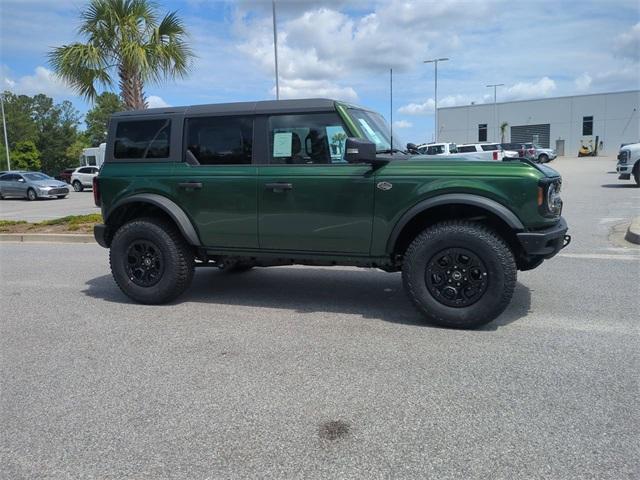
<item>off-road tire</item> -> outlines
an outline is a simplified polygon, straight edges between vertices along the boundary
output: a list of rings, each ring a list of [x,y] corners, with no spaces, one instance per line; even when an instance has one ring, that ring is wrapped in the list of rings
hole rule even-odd
[[[545,163],[549,162],[549,158],[548,155],[544,154],[541,154],[538,158],[538,162],[541,163]]]
[[[74,191],[78,192],[82,192],[84,188],[81,182],[77,180],[75,180],[72,185],[74,189]]]
[[[503,239],[494,231],[482,225],[468,221],[447,221],[432,226],[425,230],[414,239],[405,253],[402,268],[402,276],[405,290],[416,307],[431,323],[450,328],[475,328],[490,322],[500,315],[508,305],[512,297],[516,283],[517,271],[513,253]],[[486,289],[475,303],[465,306],[447,306],[432,294],[427,286],[426,273],[429,264],[438,253],[451,248],[460,248],[465,249],[476,255],[486,266],[487,280]]]
[[[37,194],[35,190],[31,188],[30,187],[27,191],[27,198],[29,201],[33,201],[38,199]]]
[[[124,294],[138,302],[146,304],[160,304],[168,302],[178,297],[190,286],[194,273],[194,255],[193,251],[173,224],[168,221],[154,218],[139,218],[122,225],[116,232],[111,245],[109,258],[112,274],[118,286]],[[152,242],[159,250],[164,264],[164,268],[159,280],[154,285],[146,287],[136,284],[127,273],[127,250],[132,243],[142,240]]]

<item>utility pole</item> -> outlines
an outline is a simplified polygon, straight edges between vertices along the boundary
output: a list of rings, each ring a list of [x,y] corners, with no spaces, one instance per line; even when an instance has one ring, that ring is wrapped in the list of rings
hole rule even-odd
[[[275,68],[276,94],[276,99],[279,100],[279,85],[278,62],[277,37],[276,7],[275,4],[275,0],[272,0],[272,14],[273,24],[274,46]]]
[[[423,63],[434,63],[435,67],[435,85],[434,100],[435,106],[434,104],[435,114],[434,119],[435,127],[435,133],[434,137],[436,143],[438,140],[438,122],[437,103],[438,99],[437,94],[437,88],[438,66],[438,62],[443,61],[448,61],[450,58],[438,58],[436,59],[432,59],[423,61]]]
[[[4,136],[6,152],[7,162],[7,170],[11,170],[10,163],[10,157],[8,141],[7,133],[6,122],[4,107],[4,93],[0,93],[0,103],[2,112],[2,116]]]
[[[504,86],[504,84],[492,84],[490,85],[486,85],[487,88],[493,88],[494,90],[494,119],[495,137],[495,141],[496,143],[500,143],[499,138],[499,132],[498,134],[499,128],[497,114],[497,87],[502,86]]]

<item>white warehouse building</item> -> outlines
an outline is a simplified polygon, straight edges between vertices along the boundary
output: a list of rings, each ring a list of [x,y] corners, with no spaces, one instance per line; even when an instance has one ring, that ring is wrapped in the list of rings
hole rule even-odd
[[[640,141],[640,90],[571,96],[541,99],[438,108],[439,141],[448,141],[456,143],[502,142],[500,126],[504,121],[508,124],[504,133],[504,142],[534,142],[544,147],[556,148],[559,155],[576,156],[581,144],[595,146],[597,140],[600,153],[611,155],[616,154],[621,144]]]

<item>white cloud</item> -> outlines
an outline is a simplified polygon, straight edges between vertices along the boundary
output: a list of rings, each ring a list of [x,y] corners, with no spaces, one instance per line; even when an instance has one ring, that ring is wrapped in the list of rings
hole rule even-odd
[[[617,56],[630,59],[633,61],[640,61],[640,22],[638,22],[627,31],[617,36],[614,42],[614,52]]]
[[[434,99],[430,98],[422,103],[410,103],[399,108],[398,111],[399,113],[411,115],[424,115],[433,113],[435,110],[435,103]]]
[[[33,95],[41,93],[54,97],[60,96],[65,97],[75,96],[75,92],[68,86],[48,68],[41,66],[36,67],[33,75],[27,75],[17,78],[11,78],[10,72],[6,73],[8,69],[3,69],[2,82],[4,88],[16,94],[20,94]]]
[[[159,96],[151,95],[146,98],[147,102],[149,108],[158,108],[169,107],[170,105],[164,100]]]
[[[402,129],[405,128],[410,128],[414,125],[411,122],[404,120],[393,121],[393,127],[396,128]]]
[[[501,97],[506,100],[517,100],[535,98],[550,96],[557,88],[556,83],[557,82],[546,76],[535,82],[519,82],[512,86],[507,88],[505,92]]]
[[[592,78],[587,72],[583,72],[580,76],[576,78],[574,82],[577,89],[579,91],[583,92],[589,90],[590,87],[592,82]]]
[[[329,81],[321,80],[288,79],[280,82],[280,98],[284,99],[318,97],[324,97],[333,98],[346,101],[356,101],[358,97],[354,89],[350,87],[342,87]],[[275,95],[275,86],[272,90],[272,94]]]

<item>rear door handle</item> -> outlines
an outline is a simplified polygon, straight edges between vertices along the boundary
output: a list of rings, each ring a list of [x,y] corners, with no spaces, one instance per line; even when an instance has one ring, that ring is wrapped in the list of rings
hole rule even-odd
[[[189,181],[185,182],[182,182],[178,183],[178,187],[184,189],[191,189],[195,190],[198,189],[202,189],[203,185],[201,182]]]
[[[290,183],[285,183],[277,182],[275,183],[269,183],[265,184],[265,189],[272,190],[275,192],[282,191],[292,190],[294,186]]]

